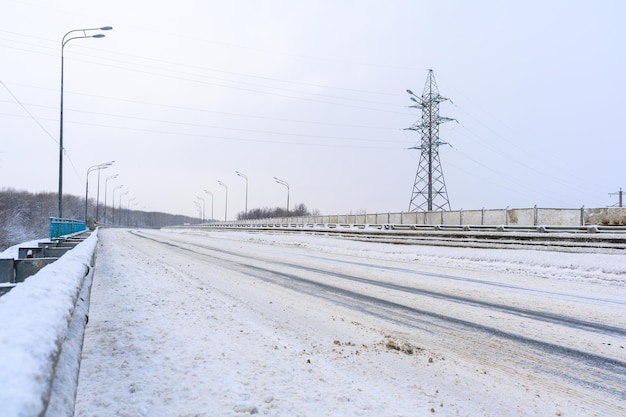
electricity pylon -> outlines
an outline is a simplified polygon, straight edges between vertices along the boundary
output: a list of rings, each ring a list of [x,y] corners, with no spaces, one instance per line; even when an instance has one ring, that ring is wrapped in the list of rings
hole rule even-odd
[[[406,91],[411,95],[410,99],[416,104],[408,107],[422,109],[422,118],[406,129],[421,132],[421,143],[409,149],[421,150],[421,154],[409,207],[409,212],[451,210],[438,151],[440,145],[448,144],[439,140],[439,124],[455,119],[439,116],[439,103],[450,99],[440,96],[434,76],[433,70],[428,70],[428,77],[422,95],[417,97],[410,89]]]
[[[618,192],[610,193],[609,194],[610,196],[617,195],[619,199],[617,204],[615,205],[613,205],[613,207],[617,206],[618,207],[623,207],[622,200],[623,202],[623,192],[621,186]]]

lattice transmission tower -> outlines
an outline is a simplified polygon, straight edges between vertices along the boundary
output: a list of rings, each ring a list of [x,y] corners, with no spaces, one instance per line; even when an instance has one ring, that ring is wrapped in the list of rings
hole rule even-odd
[[[415,103],[411,108],[418,108],[422,110],[422,118],[404,130],[409,130],[421,132],[421,143],[409,149],[421,150],[421,154],[409,206],[409,212],[426,211],[436,211],[451,210],[438,150],[440,145],[448,143],[439,140],[439,125],[455,119],[439,116],[439,104],[444,101],[449,100],[439,94],[433,71],[428,69],[428,75],[422,95],[417,97],[410,89],[406,91],[411,95],[410,99]]]

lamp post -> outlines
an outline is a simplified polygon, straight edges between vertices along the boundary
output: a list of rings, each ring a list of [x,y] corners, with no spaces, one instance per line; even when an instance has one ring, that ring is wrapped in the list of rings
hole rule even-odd
[[[247,219],[247,215],[248,199],[248,179],[246,175],[238,171],[235,171],[237,175],[245,179],[246,185],[246,189],[245,208],[245,215],[244,219]]]
[[[112,202],[113,200],[112,208],[113,212],[112,213],[112,219],[111,223],[114,224],[115,224],[115,203],[114,205],[115,197],[115,191],[118,189],[122,188],[124,185],[119,185],[113,189]]]
[[[130,213],[129,211],[129,225],[133,227],[135,227],[137,224],[137,214],[135,213]],[[138,206],[139,203],[134,201],[130,207],[130,209],[135,210],[136,210],[135,207]]]
[[[105,188],[104,207],[104,223],[108,222],[107,221],[106,213],[107,207],[107,194],[108,182],[109,180],[117,178],[119,175],[120,174],[114,174],[116,175],[108,176],[105,180]]]
[[[87,31],[103,30],[101,31],[111,30],[112,26],[104,26],[106,27],[71,30],[62,37],[61,54],[61,78],[60,111],[60,122],[59,145],[59,175],[58,198],[58,217],[62,218],[63,175],[63,108],[64,64],[64,46],[70,41],[75,39],[90,38],[102,38],[106,35],[99,33],[92,35],[87,35]],[[82,36],[73,36],[69,37],[67,36],[75,32],[82,32]]]
[[[198,214],[200,222],[202,222],[201,218],[202,216],[202,208],[199,202],[195,200],[194,199],[194,204],[195,204],[198,210]]]
[[[119,199],[118,212],[119,210],[119,224],[122,225],[122,214],[121,210],[122,206],[122,197],[127,194],[129,194],[129,192],[127,191],[125,192],[120,194]]]
[[[196,198],[202,201],[202,211],[201,222],[204,223],[205,219],[205,202],[204,198],[197,196]]]
[[[96,165],[92,166],[88,168],[86,176],[86,180],[85,203],[85,222],[87,222],[88,217],[88,191],[89,179],[89,175],[92,171],[97,170],[99,174],[101,169],[105,169],[109,167],[113,162],[113,161],[110,162],[103,163]]]
[[[214,196],[212,192],[207,190],[204,190],[205,193],[210,195],[211,197],[211,220],[214,220],[213,207],[214,207],[213,202],[214,204]]]
[[[227,185],[220,181],[220,180],[216,181],[222,186],[225,188],[225,216],[224,221],[228,220],[227,219],[227,209],[228,193],[228,189]]]
[[[287,190],[287,217],[289,217],[289,184],[285,181],[276,177],[273,177],[276,182],[282,185],[286,186]]]
[[[130,214],[131,204],[135,199],[136,201],[136,197],[132,197],[134,198],[130,198],[127,203],[127,218],[126,222],[128,226],[131,226],[130,218]]]
[[[100,170],[98,170],[97,194],[96,203],[96,218],[95,216],[96,223],[98,222],[99,218],[99,195],[100,175]],[[106,163],[107,167],[113,164],[116,161],[111,161]]]

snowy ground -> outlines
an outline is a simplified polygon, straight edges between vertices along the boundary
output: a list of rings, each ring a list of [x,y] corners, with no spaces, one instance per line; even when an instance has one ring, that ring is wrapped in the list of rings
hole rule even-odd
[[[86,332],[75,416],[241,416],[252,414],[275,416],[626,416],[626,259],[623,254],[576,254],[514,250],[495,250],[387,245],[305,235],[259,234],[242,232],[138,231],[104,229],[100,231],[89,321]]]
[[[92,233],[88,238],[54,262],[15,286],[10,292],[0,297],[0,379],[0,417],[39,416],[47,409],[56,411],[55,416],[67,415],[58,411],[72,409],[78,373],[78,361],[88,305],[88,285],[83,285],[91,280],[93,270],[90,265],[97,243],[97,233]],[[1,253],[0,258],[17,258],[19,248],[13,247]],[[22,245],[28,247],[37,242],[30,242]],[[52,380],[58,381],[53,387]]]

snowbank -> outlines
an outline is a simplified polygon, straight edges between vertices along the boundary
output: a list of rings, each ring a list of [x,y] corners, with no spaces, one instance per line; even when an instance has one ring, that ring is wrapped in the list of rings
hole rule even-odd
[[[318,252],[355,256],[361,259],[388,260],[447,267],[470,268],[481,271],[496,271],[519,272],[558,280],[602,283],[623,286],[626,282],[626,271],[621,251],[606,250],[596,253],[582,253],[561,251],[555,252],[538,247],[534,249],[453,247],[421,245],[392,245],[385,243],[365,242],[342,238],[341,235],[330,237],[305,234],[259,233],[240,231],[218,231],[220,238],[236,241],[241,240],[276,246],[295,246]],[[167,233],[175,233],[210,237],[209,232],[182,228],[180,229],[168,229]]]
[[[0,328],[0,350],[2,357],[0,364],[0,402],[3,416],[37,416],[45,413],[51,395],[52,381],[56,374],[64,374],[66,370],[58,369],[61,351],[68,336],[70,323],[83,286],[84,278],[90,275],[92,259],[97,244],[97,233],[95,232],[83,242],[57,260],[15,287],[12,291],[0,298],[0,315],[3,319]]]

